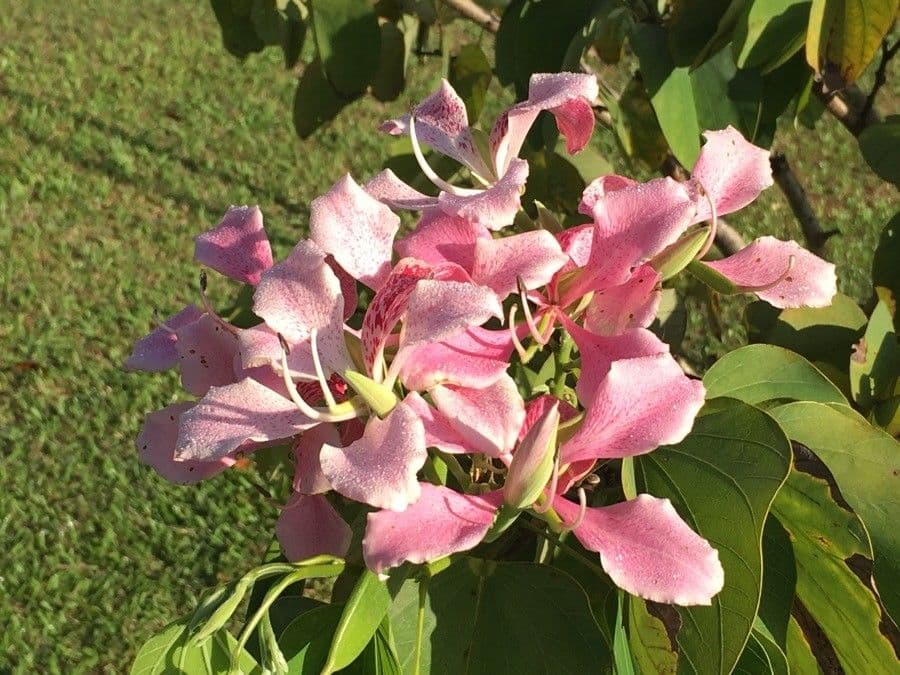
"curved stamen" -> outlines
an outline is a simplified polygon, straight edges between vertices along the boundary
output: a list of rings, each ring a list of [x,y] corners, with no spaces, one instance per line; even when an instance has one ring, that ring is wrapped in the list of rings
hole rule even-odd
[[[549,327],[542,332],[538,327],[531,312],[527,295],[527,289],[520,275],[517,279],[518,288],[525,318],[527,324],[531,335],[535,342],[543,346],[547,344],[554,328],[553,321],[549,322]]]
[[[314,367],[319,385],[329,410],[333,410],[336,406],[336,402],[333,396],[322,368],[317,348],[317,328],[312,328],[310,336],[311,353]]]
[[[413,115],[410,115],[409,124],[409,131],[414,155],[421,169],[428,179],[438,188],[450,194],[457,196],[473,196],[481,194],[483,190],[477,189],[459,188],[443,180],[430,166],[425,159],[418,141],[415,129],[415,120]]]
[[[207,275],[205,270],[201,269],[199,277],[200,292],[201,302],[206,312],[211,316],[227,331],[236,337],[239,331],[218,314],[213,308],[206,294],[208,280]]]
[[[510,308],[508,321],[509,323],[509,330],[512,342],[521,360],[525,363],[528,353],[518,338],[515,321],[518,307],[516,304],[512,304]]]
[[[283,382],[293,403],[297,406],[301,413],[310,419],[320,422],[339,422],[353,419],[358,416],[355,407],[344,413],[335,413],[321,410],[309,405],[299,394],[291,378],[287,359],[289,347],[283,336],[279,332],[278,337],[281,347],[281,361]]]
[[[710,207],[711,215],[710,222],[711,220],[710,230],[706,239],[703,245],[698,253],[695,257],[696,260],[700,260],[707,254],[714,242],[717,231],[717,209],[714,201],[708,192],[702,184],[698,182],[700,190],[703,195],[707,200]]]
[[[574,521],[570,524],[563,524],[563,530],[565,532],[572,531],[581,525],[586,514],[587,502],[586,493],[583,487],[578,488],[579,506],[579,512]]]
[[[772,288],[783,281],[792,270],[795,264],[795,255],[790,255],[786,269],[773,281],[759,286],[738,286],[738,289],[742,292],[749,292],[756,293],[763,292]]]

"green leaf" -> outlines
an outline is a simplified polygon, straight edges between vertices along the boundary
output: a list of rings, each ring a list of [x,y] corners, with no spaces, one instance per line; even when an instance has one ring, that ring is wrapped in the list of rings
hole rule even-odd
[[[900,257],[900,212],[897,212],[885,226],[881,233],[878,245],[875,251],[872,264],[872,277],[874,286],[879,286],[889,289],[895,299],[900,298],[900,264],[896,264]],[[894,319],[895,327],[900,328],[900,312],[894,312]]]
[[[730,49],[726,48],[721,50],[690,73],[690,79],[700,129],[723,129],[730,125],[739,129],[745,137],[752,141],[756,136],[761,115],[763,94],[762,79],[758,72],[744,70],[738,72]]]
[[[419,661],[414,661],[418,633],[419,581],[406,581],[389,612],[399,660],[405,672],[477,674],[552,672],[565,673],[595,672],[610,661],[604,637],[594,620],[585,592],[570,576],[550,566],[517,562],[496,562],[464,557],[430,580],[421,625],[422,640]]]
[[[289,674],[319,675],[326,661],[334,632],[340,622],[344,607],[341,603],[322,606],[306,612],[297,617],[284,629],[278,641],[289,667]]]
[[[874,574],[884,605],[893,618],[900,617],[900,535],[897,530],[896,515],[900,506],[896,484],[900,469],[900,444],[890,436],[871,425],[859,414],[844,406],[798,401],[769,411],[790,438],[811,449],[829,468],[847,502],[863,521],[871,536],[875,552]]]
[[[882,41],[894,22],[898,9],[897,0],[813,0],[808,27],[806,53],[808,62],[816,72],[832,72],[841,78],[840,86],[852,84],[874,57]]]
[[[847,404],[846,400],[837,387],[814,366],[801,356],[786,349],[772,345],[757,344],[744,347],[728,353],[713,365],[703,377],[709,398],[724,396],[735,398],[751,404],[755,404],[778,399],[821,401]]]
[[[370,82],[378,67],[381,49],[380,42],[380,30],[372,4],[365,0],[309,0],[310,14],[318,55],[327,79],[338,92],[344,95],[360,94]]]
[[[669,498],[686,522],[717,549],[725,574],[725,586],[708,607],[679,608],[682,625],[677,637],[681,655],[679,670],[701,674],[728,673],[736,662],[748,638],[759,603],[762,584],[762,535],[767,513],[774,497],[788,473],[791,461],[790,445],[777,423],[760,410],[734,399],[714,399],[706,404],[687,439],[675,446],[664,447],[635,459],[640,490],[656,496]]]
[[[495,42],[495,72],[503,85],[515,84],[517,99],[527,98],[529,77],[535,72],[557,72],[561,69],[569,46],[575,36],[590,18],[591,4],[580,0],[512,0],[504,12]]]
[[[791,608],[796,586],[796,567],[790,537],[777,519],[770,515],[766,522],[763,539],[763,589],[757,619],[780,648],[785,649],[787,642],[787,634]]]
[[[325,77],[319,61],[315,61],[307,65],[298,83],[293,102],[293,121],[296,132],[302,138],[307,138],[321,126],[334,118],[352,100],[343,98],[332,86]]]
[[[858,140],[863,157],[872,170],[881,178],[896,185],[900,185],[900,115],[893,115],[888,117],[882,122],[876,123],[869,126],[859,134]]]
[[[485,97],[492,78],[492,71],[490,63],[481,48],[475,44],[466,44],[461,47],[457,55],[451,58],[448,76],[448,80],[465,103],[469,124],[475,124],[480,116],[484,105]]]
[[[342,675],[402,675],[402,671],[390,640],[390,624],[386,618],[376,632],[373,638],[360,655],[351,665],[341,671]]]
[[[638,673],[655,673],[659,675],[676,675],[678,656],[671,643],[664,623],[648,611],[646,601],[629,595],[628,620],[628,635],[631,654]]]
[[[405,85],[406,44],[404,34],[396,24],[390,22],[386,22],[380,25],[381,41],[381,50],[377,70],[372,79],[372,95],[380,101],[392,101],[398,98]]]
[[[710,266],[697,259],[687,265],[686,269],[692,276],[703,283],[714,291],[723,295],[733,295],[739,293],[740,289],[729,279]]]
[[[238,644],[235,638],[225,630],[219,630],[199,645],[188,634],[186,620],[180,620],[166,626],[162,632],[153,637],[144,644],[138,652],[130,670],[131,675],[167,675],[171,673],[189,673],[193,675],[217,675],[228,671],[232,664],[231,655]],[[257,664],[250,654],[243,650],[239,653],[237,666],[240,672],[246,675],[260,672]]]
[[[756,68],[764,72],[773,70],[784,63],[800,50],[804,43],[809,19],[811,0],[753,0],[747,6],[737,23],[734,34],[733,48],[737,65],[741,68]]]
[[[631,44],[639,60],[642,77],[660,126],[676,158],[686,167],[692,167],[698,157],[700,148],[700,130],[695,107],[690,76],[687,68],[676,68],[666,47],[665,32],[662,27],[648,24],[637,24],[631,34]]]
[[[668,22],[668,46],[677,65],[681,66],[698,65],[709,54],[719,51],[730,39],[731,32],[747,0],[673,0],[672,5],[672,12]]]
[[[617,612],[614,631],[613,644],[613,661],[616,675],[634,675],[635,671],[629,646],[628,636],[624,622],[623,611],[623,606],[625,602],[625,591],[619,590],[617,594],[618,598],[617,605]]]
[[[687,325],[687,312],[683,297],[674,289],[664,288],[661,293],[660,301],[655,320],[649,328],[675,351],[681,344],[685,336]]]
[[[660,127],[656,114],[650,102],[646,89],[639,78],[633,76],[618,100],[618,113],[614,119],[616,133],[624,151],[630,157],[638,159],[654,169],[660,166],[666,157],[669,147]]]
[[[287,18],[278,8],[276,0],[252,0],[250,15],[253,27],[257,35],[268,45],[282,45],[287,29]]]
[[[827,637],[844,669],[850,672],[871,673],[885,672],[884,667],[896,659],[890,643],[879,630],[880,608],[874,595],[847,564],[848,559],[857,555],[871,558],[871,549],[865,528],[857,516],[843,509],[832,499],[826,482],[810,475],[794,471],[776,498],[773,512],[791,536],[797,567],[797,597]]]
[[[296,6],[293,2],[288,5],[287,12],[287,25],[282,44],[282,48],[284,55],[285,69],[293,69],[299,61],[304,43],[307,29],[307,25]]]
[[[380,580],[376,574],[366,568],[360,576],[345,606],[339,623],[334,634],[326,663],[322,671],[327,674],[344,668],[356,659],[370,642],[386,614],[391,603],[391,596],[385,583]]]
[[[796,619],[791,616],[788,625],[786,655],[790,671],[794,675],[820,675],[820,670],[809,643],[806,638]]]
[[[763,625],[756,619],[747,646],[733,671],[737,674],[753,675],[757,674],[774,675],[788,675],[790,671],[786,656]]]
[[[850,360],[850,382],[854,400],[863,411],[870,411],[878,401],[885,400],[894,393],[894,388],[900,369],[900,347],[894,328],[894,318],[887,302],[882,298],[876,306],[871,316],[862,340],[858,344]]]
[[[221,30],[223,45],[227,50],[235,56],[242,59],[252,53],[261,51],[265,47],[265,43],[256,33],[251,15],[254,0],[210,0],[213,10]]]

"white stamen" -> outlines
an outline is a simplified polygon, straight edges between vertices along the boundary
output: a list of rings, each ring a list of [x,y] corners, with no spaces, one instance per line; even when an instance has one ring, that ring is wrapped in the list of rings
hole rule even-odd
[[[455,196],[475,196],[480,194],[484,191],[479,189],[459,188],[445,181],[430,167],[425,158],[420,147],[415,130],[415,123],[414,116],[411,115],[409,121],[409,131],[414,155],[421,169],[426,176],[435,186],[444,191]]]
[[[518,337],[516,329],[515,319],[518,307],[516,304],[512,304],[509,313],[509,328],[511,339],[516,350],[520,358],[523,362],[527,357],[527,352]]]
[[[278,334],[279,341],[281,345],[281,361],[283,382],[293,403],[297,406],[301,413],[311,419],[320,422],[339,422],[353,419],[358,416],[355,407],[346,413],[333,413],[321,410],[311,406],[300,396],[291,378],[287,359],[288,351],[288,346],[283,336]]]
[[[699,182],[700,190],[706,198],[710,207],[711,215],[711,224],[709,233],[701,249],[695,257],[696,260],[701,260],[707,254],[714,242],[717,231],[717,209],[714,201],[703,185]]]
[[[333,396],[322,368],[317,348],[317,328],[312,328],[310,335],[310,341],[312,358],[318,382],[329,410],[333,411],[336,406],[336,402]]]

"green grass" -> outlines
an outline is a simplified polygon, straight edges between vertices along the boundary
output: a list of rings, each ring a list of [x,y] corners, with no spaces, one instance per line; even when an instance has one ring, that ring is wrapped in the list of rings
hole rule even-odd
[[[211,10],[204,4],[184,6],[158,0],[130,4],[101,0],[90,3],[15,2],[0,15],[0,248],[5,255],[0,282],[0,451],[0,535],[5,545],[0,574],[0,671],[41,672],[123,671],[138,646],[166,622],[191,610],[201,590],[234,576],[259,560],[269,542],[276,514],[247,484],[247,477],[235,471],[193,489],[172,487],[137,462],[133,442],[144,414],[180,398],[176,376],[127,375],[118,368],[133,339],[148,330],[154,310],[164,314],[196,299],[196,269],[191,263],[193,235],[211,226],[231,203],[260,203],[278,254],[284,255],[305,228],[309,201],[347,170],[362,178],[379,168],[387,143],[373,128],[384,118],[406,106],[412,92],[393,104],[359,103],[349,107],[337,123],[304,142],[295,137],[289,118],[295,76],[281,69],[280,55],[271,51],[241,64],[223,52]],[[873,243],[895,204],[895,191],[880,184],[861,164],[854,143],[828,119],[821,134],[789,133],[782,141],[825,224],[845,233],[831,248],[845,290],[861,300],[868,294],[867,277]],[[774,190],[732,222],[748,236],[765,232],[797,237],[797,229],[782,197]],[[698,359],[708,358],[722,348],[717,341],[698,341]],[[420,73],[416,92],[432,84],[433,69]],[[225,298],[231,289],[214,279],[213,294]],[[613,148],[610,136],[600,134],[598,145]]]

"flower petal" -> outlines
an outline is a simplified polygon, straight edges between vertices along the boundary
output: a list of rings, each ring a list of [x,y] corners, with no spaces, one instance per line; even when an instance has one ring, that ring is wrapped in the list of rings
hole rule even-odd
[[[176,461],[175,450],[181,415],[192,408],[194,404],[190,402],[184,402],[171,405],[147,415],[140,433],[136,440],[140,460],[151,467],[164,478],[174,483],[187,485],[206,479],[223,471],[235,462],[230,456],[211,461]]]
[[[612,363],[606,376],[598,385],[587,406],[585,418],[578,432],[561,447],[561,462],[566,463],[586,459],[625,457],[647,453],[661,445],[679,442],[689,433],[696,415],[704,403],[705,391],[702,382],[688,378],[674,359],[668,353],[651,356],[619,360]]]
[[[350,547],[352,534],[351,529],[335,510],[323,495],[303,495],[296,492],[282,510],[276,525],[276,535],[286,558],[293,563],[321,555],[331,555],[344,558]]]
[[[506,371],[514,345],[508,330],[495,331],[477,327],[470,327],[459,334],[438,342],[429,343],[407,350],[400,372],[400,378],[406,388],[413,391],[426,391],[439,384],[451,384],[467,387],[481,388],[494,384]]]
[[[199,319],[203,313],[195,305],[188,305],[178,313],[170,317],[160,326],[144,337],[136,341],[131,354],[122,366],[126,370],[140,370],[152,372],[162,372],[178,364],[177,335],[177,330]]]
[[[340,446],[341,440],[338,428],[332,424],[323,423],[309,429],[299,437],[292,450],[295,461],[295,468],[293,482],[293,490],[298,493],[307,495],[328,493],[333,488],[322,470],[319,457],[321,449],[325,444]]]
[[[423,279],[416,284],[408,299],[402,344],[406,349],[432,342],[440,341],[457,334],[470,327],[480,325],[492,317],[502,318],[502,307],[495,293],[486,287],[458,281],[444,281],[433,279]]]
[[[409,210],[423,210],[435,207],[438,202],[437,197],[432,197],[416,190],[403,181],[390,169],[385,169],[376,175],[363,186],[364,190],[374,198],[394,209]]]
[[[411,392],[404,400],[407,405],[416,412],[423,425],[427,447],[433,447],[450,454],[468,454],[478,452],[477,448],[471,447],[466,440],[451,426],[449,418],[429,404],[416,392]]]
[[[471,549],[481,542],[491,526],[502,499],[502,493],[496,491],[483,495],[471,495],[461,494],[447,487],[420,483],[420,498],[401,513],[385,510],[368,514],[366,532],[363,542],[363,556],[368,568],[378,573],[406,562],[417,564],[433,561],[451,554]]]
[[[658,286],[659,276],[655,270],[648,265],[643,265],[634,272],[629,280],[623,284],[603,289],[596,292],[585,314],[584,325],[591,332],[601,335],[619,335],[631,328],[648,327],[654,320],[661,296]]]
[[[829,305],[837,291],[835,266],[814,255],[793,241],[781,241],[769,235],[756,240],[730,257],[705,263],[740,286],[744,288],[778,308],[824,307]]]
[[[701,192],[701,188],[715,203],[718,216],[736,211],[755,200],[762,190],[772,185],[773,181],[768,151],[749,143],[733,126],[720,131],[708,131],[703,134],[707,140],[703,147],[692,171],[691,183],[694,187],[697,210],[695,223],[711,218],[708,200]]]
[[[431,395],[437,409],[447,417],[450,425],[466,442],[473,450],[497,458],[507,457],[515,445],[525,417],[525,407],[515,383],[509,375],[505,374],[491,386],[479,389],[440,385],[431,390]]]
[[[578,209],[579,213],[589,216],[593,216],[593,210],[596,204],[605,194],[637,185],[637,181],[630,178],[613,174],[602,176],[594,180],[588,184],[582,194]]]
[[[231,206],[215,228],[195,238],[195,260],[235,280],[255,286],[259,281],[261,273],[273,265],[272,250],[263,225],[263,216],[258,206]]]
[[[716,551],[681,519],[669,500],[642,494],[632,500],[605,507],[587,508],[583,521],[573,532],[586,549],[600,553],[602,567],[617,585],[630,593],[656,602],[683,605],[708,605],[724,584],[724,572]],[[578,515],[578,506],[562,498],[554,500],[554,508],[565,521],[572,522]]]
[[[312,201],[310,216],[310,237],[326,252],[331,254],[344,270],[373,289],[379,288],[389,274],[393,240],[400,223],[399,218],[386,206],[368,194],[347,174],[334,185],[326,194]]]
[[[238,335],[238,348],[241,367],[245,370],[264,366],[271,369],[280,376],[282,372],[282,348],[276,332],[264,323],[247,329],[241,330]],[[316,378],[315,369],[309,340],[291,345],[287,358],[291,378],[309,381]]]
[[[247,441],[262,442],[289,438],[317,423],[302,415],[292,401],[253,379],[247,378],[239,382],[220,387],[212,387],[196,406],[182,414],[175,454],[181,460],[218,460],[227,455]]]
[[[178,329],[176,347],[179,357],[182,384],[186,390],[197,396],[203,396],[211,386],[220,386],[233,383],[237,380],[234,365],[238,350],[238,341],[235,335],[224,328],[218,319],[208,314],[203,314],[199,319]]]
[[[401,511],[419,498],[419,485],[415,477],[427,458],[424,429],[416,413],[401,401],[383,421],[374,416],[369,419],[363,437],[344,448],[324,444],[320,453],[322,471],[337,491],[348,498],[380,508]]]
[[[440,208],[445,212],[465,219],[494,231],[499,230],[511,224],[520,207],[522,190],[528,177],[528,162],[516,158],[511,161],[507,170],[495,184],[473,196],[459,196],[444,192],[439,193],[438,201]]]
[[[446,262],[456,263],[471,273],[475,260],[475,245],[479,240],[492,241],[490,233],[484,226],[465,219],[447,214],[439,209],[430,209],[425,211],[413,232],[395,243],[395,248],[401,256],[415,258],[434,265]]]
[[[538,289],[548,283],[556,272],[568,262],[569,258],[562,250],[553,235],[545,230],[537,230],[496,239],[488,238],[478,240],[475,244],[472,278],[477,283],[493,289],[501,299],[517,290],[517,279],[521,278],[528,290]]]

